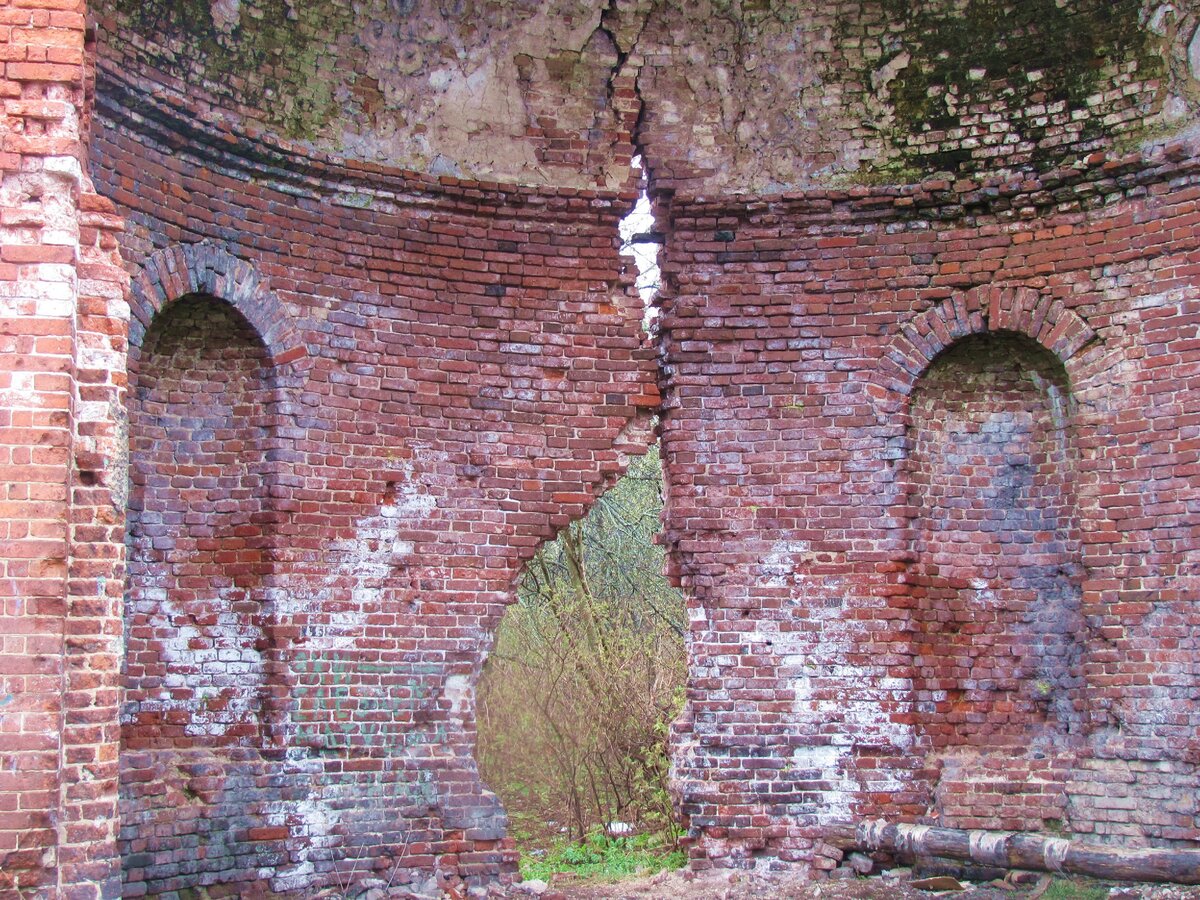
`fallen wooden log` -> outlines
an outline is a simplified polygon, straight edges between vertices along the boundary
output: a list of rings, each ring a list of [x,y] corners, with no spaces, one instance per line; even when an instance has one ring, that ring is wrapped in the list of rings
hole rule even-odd
[[[887,851],[901,858],[936,857],[968,861],[982,865],[1080,875],[1106,880],[1200,884],[1200,849],[1180,849],[1160,848],[1130,849],[1091,844],[1032,833],[968,830],[894,823],[877,820],[853,825],[835,827],[826,834],[825,841],[840,850]]]

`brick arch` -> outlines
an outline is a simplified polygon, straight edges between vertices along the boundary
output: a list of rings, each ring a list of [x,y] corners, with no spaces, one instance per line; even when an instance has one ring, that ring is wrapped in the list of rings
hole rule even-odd
[[[208,242],[169,246],[151,254],[131,283],[130,299],[131,315],[129,341],[130,366],[137,363],[146,331],[157,314],[174,301],[191,294],[207,294],[229,303],[250,323],[266,347],[272,364],[278,367],[288,366],[294,370],[307,369],[308,350],[286,309],[254,265]]]
[[[1081,351],[1097,338],[1095,331],[1078,315],[1063,305],[1061,301],[1027,286],[985,285],[942,301],[904,324],[885,352],[881,365],[871,378],[871,392],[887,413],[899,412],[923,375],[942,352],[960,340],[971,335],[1005,331],[1025,335],[1053,354],[1064,366],[1072,382],[1076,381]]]

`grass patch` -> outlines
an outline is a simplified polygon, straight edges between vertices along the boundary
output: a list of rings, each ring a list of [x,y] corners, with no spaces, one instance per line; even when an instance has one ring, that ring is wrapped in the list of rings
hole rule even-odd
[[[1055,879],[1042,896],[1042,900],[1105,900],[1109,895],[1109,887],[1091,881],[1079,880]]]
[[[582,843],[566,842],[554,845],[541,855],[523,853],[519,864],[523,879],[540,879],[548,882],[554,874],[567,874],[582,880],[614,881],[629,877],[651,875],[666,869],[678,869],[686,863],[686,853],[662,844],[656,836],[647,835],[613,838],[594,832]]]

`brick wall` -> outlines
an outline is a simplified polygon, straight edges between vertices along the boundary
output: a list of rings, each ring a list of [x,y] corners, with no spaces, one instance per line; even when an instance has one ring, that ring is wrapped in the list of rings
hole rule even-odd
[[[663,329],[666,371],[664,451],[668,476],[667,534],[692,610],[688,706],[675,732],[677,791],[690,822],[693,859],[703,866],[809,859],[825,825],[871,815],[1002,829],[1061,828],[1093,839],[1156,843],[1197,839],[1195,709],[1184,697],[1196,684],[1191,497],[1196,487],[1192,388],[1200,228],[1200,175],[1191,145],[1174,144],[1147,157],[1093,158],[1088,165],[1019,181],[931,182],[910,188],[782,195],[747,201],[660,197],[669,218]]]
[[[313,0],[298,6],[272,0],[242,0],[237,4],[151,0],[96,0],[106,78],[127,82],[136,94],[175,98],[188,111],[232,130],[287,138],[302,154],[315,150],[437,174],[558,186],[618,188],[628,183],[630,154],[643,152],[660,182],[694,193],[761,192],[836,182],[898,183],[932,175],[1051,167],[1101,148],[1127,146],[1190,127],[1200,112],[1200,65],[1192,48],[1199,18],[1195,3],[1151,0],[1024,0],[1018,8],[1001,0],[930,0],[921,4],[764,0],[735,4],[713,0],[681,3],[555,0],[526,8],[489,0],[460,3]]]
[[[269,354],[248,326],[226,304],[198,296],[178,301],[157,317],[143,343],[130,410],[132,490],[128,525],[132,551],[128,564],[131,592],[126,610],[124,746],[129,749],[203,745],[261,746],[266,682],[264,651],[267,639],[261,610],[270,562],[271,495],[278,482],[271,477],[273,399],[268,382]]]
[[[0,888],[88,898],[206,886],[213,895],[263,889],[308,891],[355,871],[444,886],[511,877],[514,861],[499,805],[473,764],[473,686],[518,572],[540,542],[578,515],[646,441],[661,379],[671,567],[691,596],[689,705],[674,732],[675,780],[695,865],[832,865],[819,844],[824,826],[870,815],[988,828],[1048,828],[1131,845],[1199,840],[1195,519],[1200,170],[1195,144],[1179,140],[1143,153],[1079,155],[1171,125],[1194,108],[1189,9],[1146,9],[1137,41],[1089,31],[1108,88],[1043,99],[1024,58],[1000,59],[1001,78],[954,70],[956,131],[894,131],[877,145],[856,127],[888,91],[908,97],[936,67],[931,22],[904,18],[905,47],[871,46],[882,24],[833,10],[837,38],[808,69],[787,61],[732,93],[760,100],[824,66],[869,77],[822,82],[839,120],[814,125],[857,158],[977,167],[1036,164],[1025,176],[708,199],[684,191],[811,183],[827,176],[829,146],[777,157],[751,133],[760,117],[732,105],[719,22],[682,90],[675,36],[639,5],[591,20],[581,69],[548,52],[512,64],[538,110],[529,132],[471,145],[484,157],[511,138],[538,148],[494,169],[548,183],[623,185],[634,130],[647,146],[669,243],[659,349],[641,336],[642,305],[616,255],[615,230],[632,194],[441,179],[315,153],[304,135],[279,140],[249,113],[191,101],[191,86],[157,45],[92,48],[74,0],[32,0],[0,6],[0,230],[0,464],[4,471],[0,750],[18,763],[0,776]],[[775,11],[751,4],[739,26],[752,48],[790,39]],[[1082,1],[1066,7],[1080,28],[1094,19]],[[88,53],[108,54],[93,87]],[[133,7],[106,4],[103,25]]]
[[[732,7],[714,2],[653,6],[637,42],[639,95],[646,101],[637,136],[660,184],[692,195],[745,192],[761,194],[802,186],[904,183],[943,173],[965,174],[1052,167],[1114,144],[1126,146],[1188,127],[1195,118],[1195,88],[1200,72],[1188,68],[1187,49],[1198,24],[1193,3],[1168,6],[1140,0],[1027,0],[1018,6],[987,0],[932,0],[918,5],[848,1],[813,4],[754,2]]]
[[[107,202],[94,195],[83,171],[84,27],[82,2],[44,2],[0,5],[0,209],[0,401],[2,491],[0,577],[0,750],[12,763],[0,777],[0,890],[71,891],[71,897],[111,896],[116,884],[115,820],[117,736],[115,719],[119,652],[123,506],[119,427],[125,336],[124,275],[115,254],[114,234],[121,227]]]
[[[302,156],[317,151],[440,175],[561,187],[618,189],[630,184],[631,135],[638,115],[634,70],[624,66],[630,24],[612,22],[618,11],[598,2],[535,5],[411,3],[399,7],[387,0],[319,0],[296,6],[272,0],[242,0],[234,5],[133,0],[100,0],[89,5],[99,26],[102,78],[129,84],[135,96],[171,97],[189,112],[241,133],[264,134],[291,144]]]
[[[218,148],[190,133],[187,151],[164,152],[168,128],[135,128],[101,80],[91,158],[94,177],[127,217],[122,249],[132,268],[130,572],[122,736],[121,824],[127,895],[200,883],[236,891],[268,869],[273,890],[310,889],[348,874],[400,870],[393,882],[495,878],[513,872],[500,807],[479,781],[473,758],[473,684],[522,564],[545,538],[582,511],[649,439],[647,411],[658,406],[653,357],[641,330],[642,305],[617,253],[617,223],[633,196],[464,184],[324,161],[286,159],[265,143]]]
[[[1025,743],[1030,722],[1049,723],[1064,731],[1079,720],[1080,678],[1079,540],[1072,476],[1077,463],[1067,425],[1072,412],[1070,388],[1063,365],[1036,345],[1002,332],[959,342],[936,359],[910,398],[909,452],[902,478],[907,484],[912,558],[905,577],[913,601],[914,683],[918,712],[933,747],[1018,748]]]

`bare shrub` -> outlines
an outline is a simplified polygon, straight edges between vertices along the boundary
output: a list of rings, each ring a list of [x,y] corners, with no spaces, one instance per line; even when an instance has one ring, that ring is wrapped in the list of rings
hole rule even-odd
[[[677,835],[667,790],[667,727],[681,703],[686,670],[683,639],[685,614],[682,596],[662,577],[663,550],[652,541],[660,528],[661,469],[657,448],[633,463],[628,472],[582,520],[573,523],[540,550],[528,566],[518,589],[518,600],[505,617],[479,689],[479,757],[482,773],[512,812],[560,823],[578,840],[597,827],[621,820],[664,835],[674,844]]]

